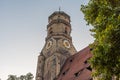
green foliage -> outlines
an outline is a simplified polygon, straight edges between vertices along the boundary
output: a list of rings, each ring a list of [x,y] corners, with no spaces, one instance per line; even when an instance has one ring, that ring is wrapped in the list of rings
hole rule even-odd
[[[81,10],[84,14],[85,19],[89,26],[89,24],[93,26],[93,29],[89,30],[91,31],[93,36],[95,39],[94,43],[92,45],[91,43],[91,47],[93,48],[92,54],[93,53],[94,56],[91,58],[90,62],[93,69],[95,69],[94,73],[93,71],[93,76],[96,77],[100,76],[100,80],[111,80],[112,77],[115,76],[118,78],[120,78],[120,0],[90,0],[88,4],[89,5],[83,5],[81,6]]]
[[[7,80],[17,80],[19,79],[15,76],[17,75],[9,75]]]
[[[31,73],[27,73],[26,75],[26,79],[24,80],[33,80],[34,77]]]
[[[18,77],[15,75],[9,75],[7,80],[33,80],[34,77],[33,74],[29,73],[25,74],[27,75],[22,75],[19,77]]]

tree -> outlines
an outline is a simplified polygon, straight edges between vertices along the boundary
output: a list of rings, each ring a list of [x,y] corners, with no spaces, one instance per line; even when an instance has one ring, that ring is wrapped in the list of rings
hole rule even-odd
[[[25,75],[21,75],[19,78],[19,80],[25,80],[26,78],[26,76]]]
[[[91,47],[93,48],[92,54],[93,52],[93,57],[90,59],[91,67],[96,70],[93,72],[93,76],[96,77],[100,76],[99,77],[99,80],[111,80],[111,78],[115,76],[116,78],[116,80],[118,80],[119,77],[120,79],[120,0],[90,0],[88,4],[89,5],[83,5],[81,6],[81,10],[84,14],[85,20],[87,21],[88,25],[92,25],[93,27],[94,28],[89,31],[91,31],[93,36],[95,39],[94,43],[92,45],[91,43]]]
[[[15,75],[9,75],[7,80],[18,80],[17,76]]]
[[[28,73],[26,75],[26,80],[33,80],[34,76],[32,75],[34,74]]]
[[[9,75],[7,80],[33,80],[34,76],[32,75],[34,74],[28,73],[25,75],[20,75],[20,77],[18,77],[15,75]]]

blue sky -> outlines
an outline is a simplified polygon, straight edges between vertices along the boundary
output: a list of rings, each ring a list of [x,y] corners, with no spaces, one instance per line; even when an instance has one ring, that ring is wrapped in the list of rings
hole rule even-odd
[[[18,76],[30,72],[34,74],[34,77],[36,72],[37,58],[38,56],[45,43],[46,32],[46,28],[48,23],[48,16],[51,15],[54,11],[58,11],[60,5],[62,11],[66,12],[67,14],[71,16],[72,33],[71,34],[73,39],[73,43],[75,47],[78,51],[89,45],[94,40],[90,34],[89,30],[90,28],[91,27],[87,26],[82,13],[80,10],[80,5],[83,4],[87,4],[89,0],[43,0],[0,0],[0,66],[0,77],[2,80],[6,80],[9,74],[18,75]]]

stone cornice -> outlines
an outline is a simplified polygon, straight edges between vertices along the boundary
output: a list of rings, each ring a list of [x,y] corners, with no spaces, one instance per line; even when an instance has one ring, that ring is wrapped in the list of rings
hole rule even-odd
[[[70,28],[71,26],[72,25],[68,22],[62,19],[58,19],[51,21],[47,26],[47,30],[48,28],[49,27],[54,24],[61,23],[62,23],[69,26]]]
[[[72,41],[72,37],[68,35],[61,33],[57,34],[59,33],[53,33],[55,34],[50,34],[50,35],[46,37],[46,41],[52,37],[56,36],[59,37],[61,37],[59,36],[67,38]]]
[[[54,13],[49,16],[49,19],[58,14],[60,14],[66,16],[70,19],[70,16],[64,12],[62,11],[55,11]]]

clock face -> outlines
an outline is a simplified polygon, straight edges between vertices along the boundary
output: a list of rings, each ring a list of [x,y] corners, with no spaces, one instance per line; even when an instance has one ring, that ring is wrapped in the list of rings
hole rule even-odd
[[[68,40],[64,40],[63,43],[63,44],[66,48],[70,48],[70,44]]]
[[[46,48],[49,49],[52,45],[52,41],[51,40],[47,42]]]

